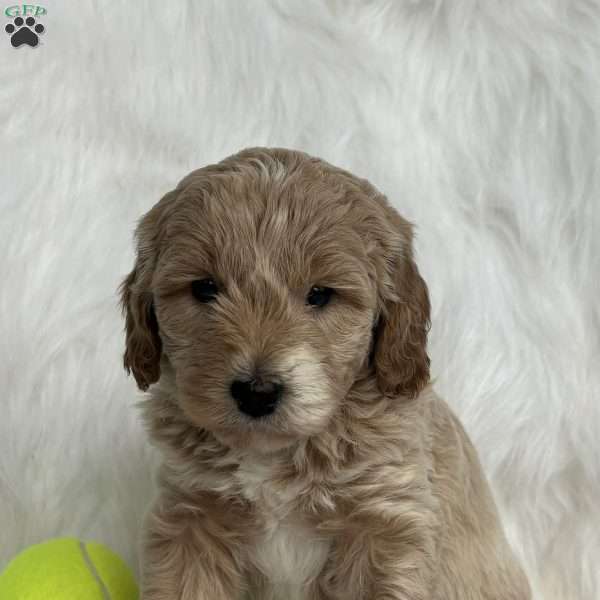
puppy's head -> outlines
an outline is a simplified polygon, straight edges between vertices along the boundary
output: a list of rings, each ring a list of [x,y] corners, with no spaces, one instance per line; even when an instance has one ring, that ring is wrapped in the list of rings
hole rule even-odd
[[[121,286],[121,298],[126,321],[125,366],[143,390],[161,377],[161,367],[168,370],[173,394],[189,421],[210,431],[228,445],[270,450],[323,431],[357,378],[374,376],[383,395],[415,397],[429,378],[429,360],[425,350],[430,307],[426,289],[412,258],[411,227],[368,182],[302,153],[279,149],[251,149],[190,174],[143,217],[136,230],[137,262]]]

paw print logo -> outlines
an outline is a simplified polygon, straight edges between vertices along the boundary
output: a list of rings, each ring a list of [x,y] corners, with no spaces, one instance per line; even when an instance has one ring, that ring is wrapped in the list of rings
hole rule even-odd
[[[6,25],[5,30],[7,34],[11,35],[10,39],[12,46],[16,48],[24,44],[34,47],[38,45],[39,41],[39,37],[38,34],[42,34],[45,30],[44,26],[39,23],[37,25],[34,18],[30,16],[24,22],[24,19],[20,17],[16,17],[13,22]]]

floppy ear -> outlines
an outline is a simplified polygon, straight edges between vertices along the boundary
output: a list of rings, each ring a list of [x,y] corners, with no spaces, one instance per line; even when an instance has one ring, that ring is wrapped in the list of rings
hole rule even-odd
[[[136,230],[137,250],[136,264],[130,274],[124,279],[119,288],[120,300],[123,315],[125,319],[126,347],[124,355],[124,366],[127,372],[133,374],[139,388],[144,391],[160,378],[160,360],[162,352],[162,345],[159,333],[159,328],[154,308],[151,282],[156,262],[162,227],[162,222],[166,207],[175,196],[175,192],[169,192],[141,220]]]
[[[375,337],[372,355],[378,386],[384,395],[393,396],[400,395],[415,398],[429,381],[429,368],[430,360],[426,351],[427,334],[430,323],[430,305],[427,288],[417,269],[409,246],[406,255],[397,258],[391,275],[393,287],[392,293],[385,299],[375,331]]]
[[[128,374],[132,372],[139,388],[144,391],[159,379],[160,373],[159,365],[162,347],[158,331],[158,325],[150,293],[139,290],[138,271],[137,265],[122,283],[119,289],[122,311],[125,318],[126,346],[124,357],[124,366]]]

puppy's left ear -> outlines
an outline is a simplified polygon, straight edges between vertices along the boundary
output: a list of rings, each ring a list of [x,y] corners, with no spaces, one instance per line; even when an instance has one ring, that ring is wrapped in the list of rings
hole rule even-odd
[[[426,351],[427,335],[430,324],[430,304],[427,287],[419,273],[412,256],[412,235],[409,224],[404,221],[403,234],[407,238],[406,248],[391,261],[393,265],[391,274],[392,290],[387,290],[376,328],[373,352],[373,360],[378,386],[384,395],[395,396],[416,397],[429,381],[430,373],[429,369],[430,361]]]

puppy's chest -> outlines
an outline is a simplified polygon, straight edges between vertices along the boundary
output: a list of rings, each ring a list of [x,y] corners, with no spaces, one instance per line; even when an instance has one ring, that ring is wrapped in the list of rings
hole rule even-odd
[[[253,589],[249,598],[267,598],[271,600],[303,600],[309,597],[310,584],[316,579],[325,564],[330,548],[330,540],[318,534],[315,527],[304,518],[299,509],[298,491],[293,484],[283,489],[273,483],[273,468],[266,463],[247,462],[241,464],[236,476],[242,495],[254,504],[257,523],[255,534],[248,540],[247,557],[250,570],[261,575],[266,582],[266,588]]]

